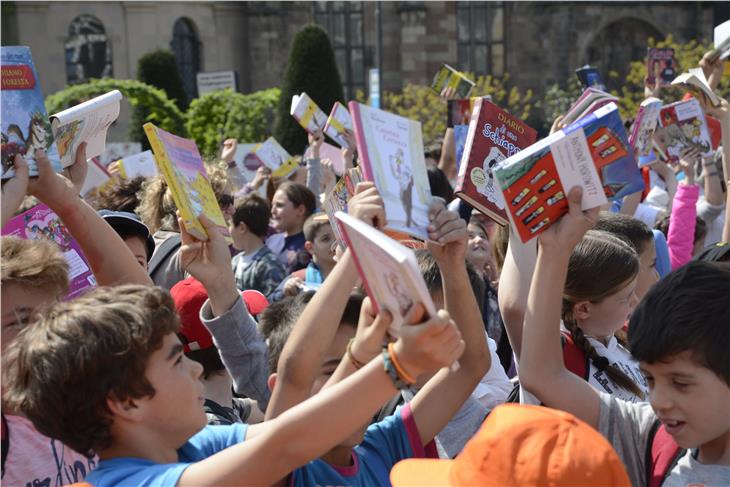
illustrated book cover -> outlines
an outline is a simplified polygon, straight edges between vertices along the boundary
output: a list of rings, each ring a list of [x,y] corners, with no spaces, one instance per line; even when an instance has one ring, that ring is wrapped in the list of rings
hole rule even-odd
[[[658,65],[660,72],[660,86],[666,86],[670,85],[676,76],[677,70],[677,64],[675,58],[675,53],[673,48],[648,48],[647,57],[647,84],[652,87],[656,82],[655,75],[655,71]]]
[[[659,98],[649,97],[641,103],[629,136],[629,142],[634,150],[634,154],[637,159],[647,157],[652,147],[652,137],[657,126],[660,112],[662,106],[662,102]]]
[[[292,98],[290,113],[306,131],[312,134],[324,129],[327,120],[327,116],[311,98],[304,92],[299,95],[294,95]]]
[[[463,99],[469,98],[470,93],[475,85],[473,81],[468,78],[461,72],[444,63],[434,77],[431,86],[434,91],[438,94],[442,92],[444,88],[453,88],[455,91],[456,98]]]
[[[285,178],[292,174],[297,169],[297,164],[296,159],[289,154],[278,142],[274,137],[270,137],[255,148],[255,153],[259,160],[272,171],[272,177],[277,178]]]
[[[678,162],[681,151],[687,147],[697,148],[705,157],[712,153],[712,144],[704,113],[698,100],[693,98],[688,100],[676,102],[665,106],[660,110],[659,119],[659,125],[656,138],[661,151],[669,162]]]
[[[345,136],[346,131],[353,131],[352,119],[349,112],[346,107],[339,102],[335,102],[333,106],[324,128],[324,132],[328,136],[343,148],[349,148],[349,145]]]

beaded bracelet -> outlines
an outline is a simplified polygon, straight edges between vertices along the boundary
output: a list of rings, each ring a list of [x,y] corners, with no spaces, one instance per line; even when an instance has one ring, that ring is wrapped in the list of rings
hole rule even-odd
[[[358,369],[362,368],[365,364],[361,362],[355,358],[352,352],[352,346],[355,338],[351,338],[347,344],[346,353],[350,361],[355,368]]]
[[[394,342],[390,342],[387,347],[388,352],[393,363],[399,376],[406,382],[413,385],[416,381],[413,377],[408,374],[398,361],[394,349]]]

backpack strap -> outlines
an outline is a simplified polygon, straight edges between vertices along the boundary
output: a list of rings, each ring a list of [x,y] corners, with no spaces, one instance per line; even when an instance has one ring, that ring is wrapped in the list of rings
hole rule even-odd
[[[588,380],[590,369],[589,359],[582,349],[575,344],[570,333],[561,332],[561,341],[563,352],[564,363],[567,369],[585,380]]]
[[[2,462],[1,477],[4,477],[5,469],[5,465],[9,450],[9,429],[6,418],[4,414],[2,414],[1,437],[1,460]]]
[[[686,450],[680,447],[659,420],[656,420],[650,431],[647,444],[645,456],[645,467],[647,476],[646,487],[660,487],[666,478],[682,456],[685,454]]]
[[[148,275],[152,276],[166,258],[181,246],[181,236],[178,234],[168,238],[157,248],[148,264]]]

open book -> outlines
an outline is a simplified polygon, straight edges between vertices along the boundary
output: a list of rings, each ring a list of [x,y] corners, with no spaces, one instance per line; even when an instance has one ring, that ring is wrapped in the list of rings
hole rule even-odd
[[[86,157],[91,158],[101,155],[105,150],[107,130],[118,117],[120,112],[120,102],[123,96],[117,89],[57,113],[50,117],[53,132],[61,159],[64,165],[72,165],[77,148],[83,142],[87,142]]]
[[[349,106],[352,114],[358,151],[361,161],[362,175],[365,180],[374,182],[384,202],[388,229],[408,234],[424,240],[428,237],[428,210],[432,199],[425,163],[421,127],[421,123],[355,102],[350,102]]]
[[[462,157],[454,194],[499,224],[505,226],[509,221],[505,209],[505,203],[500,190],[493,176],[493,169],[502,161],[534,143],[537,138],[537,132],[522,121],[485,99],[477,99],[473,109]]]
[[[472,80],[468,79],[464,74],[447,64],[443,64],[439,70],[434,76],[431,87],[436,93],[440,94],[446,87],[455,89],[456,98],[463,99],[468,98],[475,84]]]
[[[293,95],[292,100],[290,113],[299,123],[305,130],[312,134],[324,129],[325,124],[327,121],[327,116],[307,94],[303,92],[301,95]]]
[[[681,74],[672,81],[671,85],[679,85],[693,94],[701,96],[705,95],[713,106],[719,106],[721,102],[720,97],[714,93],[705,76],[703,69],[698,67],[689,69],[688,72]]]
[[[567,212],[568,206],[566,196],[569,190],[575,186],[583,187],[582,206],[584,210],[602,205],[609,199],[618,199],[642,190],[644,184],[627,139],[617,105],[612,103],[583,118],[576,123],[547,137],[507,159],[493,171],[503,193],[512,227],[524,243],[540,234]]]
[[[392,322],[388,332],[396,338],[405,318],[413,305],[420,303],[425,307],[428,316],[435,316],[436,310],[420,271],[414,252],[371,226],[342,212],[337,212],[335,215],[343,235],[352,254],[366,290],[373,303],[376,313],[381,309],[386,309],[392,314]]]
[[[349,148],[345,134],[347,130],[351,131],[353,130],[352,119],[349,112],[346,107],[339,102],[335,102],[333,106],[330,114],[326,122],[324,129],[325,134],[338,143],[342,148]]]
[[[157,176],[159,174],[152,151],[149,150],[118,160],[120,175],[125,178],[134,178],[138,176],[151,177]]]
[[[2,179],[14,176],[14,160],[17,153],[23,156],[28,163],[31,177],[37,175],[37,169],[34,157],[35,151],[39,149],[45,151],[56,172],[60,172],[63,167],[53,136],[37,74],[32,59],[30,48],[23,46],[1,46],[0,55],[2,93],[0,97],[1,115],[0,119],[2,142],[1,153]]]
[[[666,159],[672,163],[678,161],[683,148],[693,147],[698,149],[705,156],[710,155],[712,151],[712,145],[705,116],[698,100],[693,98],[688,100],[676,102],[665,106],[661,109],[659,117],[660,128],[657,129],[656,142]]]
[[[660,70],[660,86],[669,86],[676,75],[677,65],[676,67],[675,53],[673,48],[648,48],[647,55],[647,79],[646,83],[650,86],[654,86],[656,81],[655,76],[655,69],[657,65]]]
[[[715,27],[714,32],[714,48],[711,52],[710,56],[710,60],[714,62],[717,58],[726,59],[730,56],[730,20],[728,20]],[[727,76],[727,71],[725,73]]]
[[[599,108],[612,102],[617,103],[619,99],[610,94],[595,88],[589,86],[570,108],[563,118],[563,123],[569,125],[593,112]]]
[[[255,153],[259,160],[272,171],[272,177],[276,178],[283,177],[287,177],[293,173],[297,167],[297,162],[273,137],[269,137],[266,141],[258,145],[255,149]]]
[[[162,130],[151,123],[145,123],[143,127],[153,150],[158,169],[170,188],[173,199],[189,233],[199,240],[207,241],[209,237],[205,229],[200,223],[198,219],[201,214],[205,214],[216,226],[218,231],[231,243],[231,240],[225,220],[208,178],[204,164],[194,141],[180,137]]]
[[[634,150],[635,158],[644,158],[649,155],[652,145],[652,136],[657,126],[659,115],[662,106],[662,102],[659,98],[649,97],[641,103],[640,107],[630,133],[629,138],[629,142]]]
[[[82,294],[97,284],[88,262],[76,240],[70,234],[58,216],[44,204],[40,204],[10,220],[2,230],[2,235],[13,236],[28,240],[40,240],[44,239],[55,243],[60,249],[69,266],[69,291],[65,299],[70,299]]]

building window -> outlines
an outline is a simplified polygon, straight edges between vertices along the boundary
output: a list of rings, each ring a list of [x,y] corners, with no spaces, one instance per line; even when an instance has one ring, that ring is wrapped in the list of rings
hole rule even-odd
[[[201,44],[198,39],[193,23],[188,18],[180,18],[175,23],[173,29],[173,38],[171,44],[171,49],[175,56],[178,68],[187,97],[188,102],[197,97],[197,82],[196,78],[197,74],[200,69],[200,60]]]
[[[72,84],[85,82],[92,78],[112,77],[112,55],[111,46],[106,35],[104,26],[101,21],[90,15],[84,14],[75,18],[70,24],[68,37],[64,44],[66,69],[67,83]]]
[[[458,61],[460,69],[482,75],[488,74],[499,77],[504,76],[505,66],[504,23],[504,9],[503,2],[463,2],[457,2]]]
[[[315,22],[328,32],[345,93],[347,99],[354,99],[357,89],[365,91],[365,74],[363,12],[363,2],[355,2],[335,1],[331,2],[318,1],[313,4]]]

